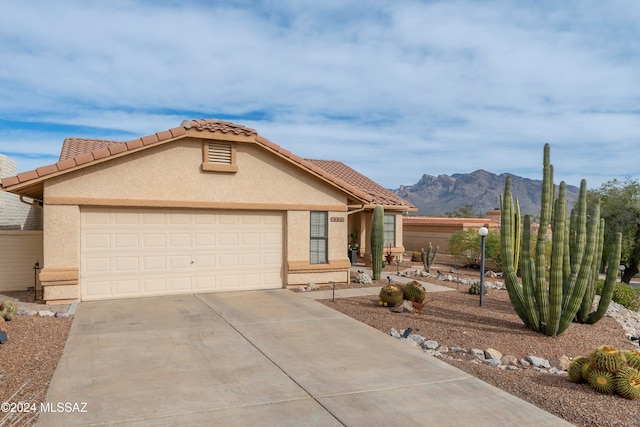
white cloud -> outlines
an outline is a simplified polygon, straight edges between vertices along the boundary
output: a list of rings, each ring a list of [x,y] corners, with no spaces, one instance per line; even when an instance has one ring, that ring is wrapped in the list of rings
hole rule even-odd
[[[0,130],[0,152],[17,153],[21,171],[47,163],[25,158],[30,152],[56,156],[65,135],[125,140],[177,126],[183,119],[235,115],[234,121],[255,128],[266,137],[301,156],[341,160],[389,188],[415,183],[422,174],[469,172],[478,169],[539,177],[543,143],[550,142],[557,177],[576,184],[584,176],[592,187],[614,177],[636,176],[633,154],[640,131],[638,70],[640,66],[639,4],[630,1],[584,2],[441,1],[309,2],[286,1],[238,2],[74,2],[6,2],[0,5]],[[67,135],[26,126],[29,121],[68,125],[91,135]]]

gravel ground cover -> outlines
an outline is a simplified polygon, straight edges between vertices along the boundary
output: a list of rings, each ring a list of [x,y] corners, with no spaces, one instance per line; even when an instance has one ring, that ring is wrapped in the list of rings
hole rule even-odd
[[[623,349],[637,349],[624,335],[619,325],[612,318],[606,318],[594,325],[573,325],[559,337],[552,338],[532,332],[525,328],[510,304],[506,291],[490,290],[484,299],[484,307],[478,307],[478,296],[469,294],[465,286],[429,279],[430,282],[450,287],[452,291],[430,293],[420,316],[394,313],[377,305],[377,297],[360,297],[321,301],[327,305],[387,334],[392,327],[400,331],[410,326],[416,333],[449,347],[476,348],[481,349],[494,348],[506,355],[513,355],[520,359],[532,354],[551,361],[563,355],[571,357],[587,354],[598,345],[607,344]],[[640,400],[630,401],[618,397],[597,394],[584,384],[573,384],[564,376],[537,372],[531,369],[509,371],[470,362],[471,356],[456,354],[458,360],[444,361],[454,366],[579,426],[640,426]],[[61,354],[73,319],[19,315],[5,325],[9,341],[0,345],[0,402],[44,401],[48,387]],[[37,414],[9,414],[0,412],[0,425],[28,426],[36,424]],[[359,283],[337,285],[340,288],[362,287]],[[397,269],[387,267],[383,277],[394,273]],[[460,271],[466,277],[471,277],[478,272]],[[28,308],[48,309],[42,305],[27,305]],[[443,271],[449,271],[449,267],[442,266]],[[373,283],[378,286],[384,283]]]
[[[484,299],[483,307],[479,307],[479,296],[469,294],[466,286],[448,282],[429,279],[429,282],[451,287],[452,291],[429,293],[420,316],[407,313],[393,313],[389,308],[379,307],[377,297],[359,297],[320,301],[326,305],[385,333],[394,328],[399,331],[409,327],[416,333],[448,347],[475,348],[483,350],[493,348],[507,355],[514,355],[520,360],[532,355],[552,361],[565,355],[571,358],[581,355],[587,355],[599,345],[606,344],[622,349],[638,349],[624,334],[622,329],[614,319],[606,317],[594,325],[573,324],[560,336],[550,337],[531,331],[525,327],[513,309],[506,291],[490,289]],[[587,385],[570,383],[566,375],[543,373],[528,369],[512,371],[470,362],[475,358],[471,355],[451,354],[458,360],[442,360],[460,369],[564,419],[578,426],[640,426],[640,400],[630,401],[614,395],[603,395],[595,393]],[[465,277],[480,277],[477,271],[467,270],[462,272]],[[395,271],[388,268],[383,277]],[[449,267],[442,266],[443,271],[449,271]]]

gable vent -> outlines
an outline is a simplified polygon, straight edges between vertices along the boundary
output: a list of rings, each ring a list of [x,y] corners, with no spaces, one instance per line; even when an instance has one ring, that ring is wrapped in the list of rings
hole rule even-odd
[[[210,142],[208,145],[208,155],[207,159],[208,163],[212,164],[227,165],[231,165],[233,160],[232,155],[232,145],[229,143],[214,142]]]

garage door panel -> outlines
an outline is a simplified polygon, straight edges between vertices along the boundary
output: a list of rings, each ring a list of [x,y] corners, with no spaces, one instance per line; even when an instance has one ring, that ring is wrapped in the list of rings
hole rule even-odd
[[[130,256],[125,257],[116,257],[115,262],[116,260],[115,267],[115,272],[120,272],[135,271],[139,270],[139,261],[138,257]]]
[[[143,285],[142,294],[164,294],[167,290],[167,279],[160,277],[154,277],[152,278],[147,278],[142,281]]]
[[[82,298],[86,300],[180,293],[242,289],[280,288],[283,284],[283,224],[282,213],[257,213],[190,210],[117,208],[111,209],[90,208],[82,210],[81,267],[81,279]]]
[[[115,224],[123,225],[130,224],[138,224],[139,215],[137,213],[133,212],[126,212],[128,213],[120,212],[116,212],[114,218]]]
[[[132,279],[130,280],[121,280],[115,281],[115,292],[119,294],[126,295],[126,294],[135,295],[139,294],[139,284],[140,286],[139,280]]]

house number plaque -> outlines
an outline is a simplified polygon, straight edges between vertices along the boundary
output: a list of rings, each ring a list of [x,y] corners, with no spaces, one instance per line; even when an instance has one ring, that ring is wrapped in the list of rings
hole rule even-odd
[[[344,222],[344,217],[330,217],[330,221],[333,222]]]

